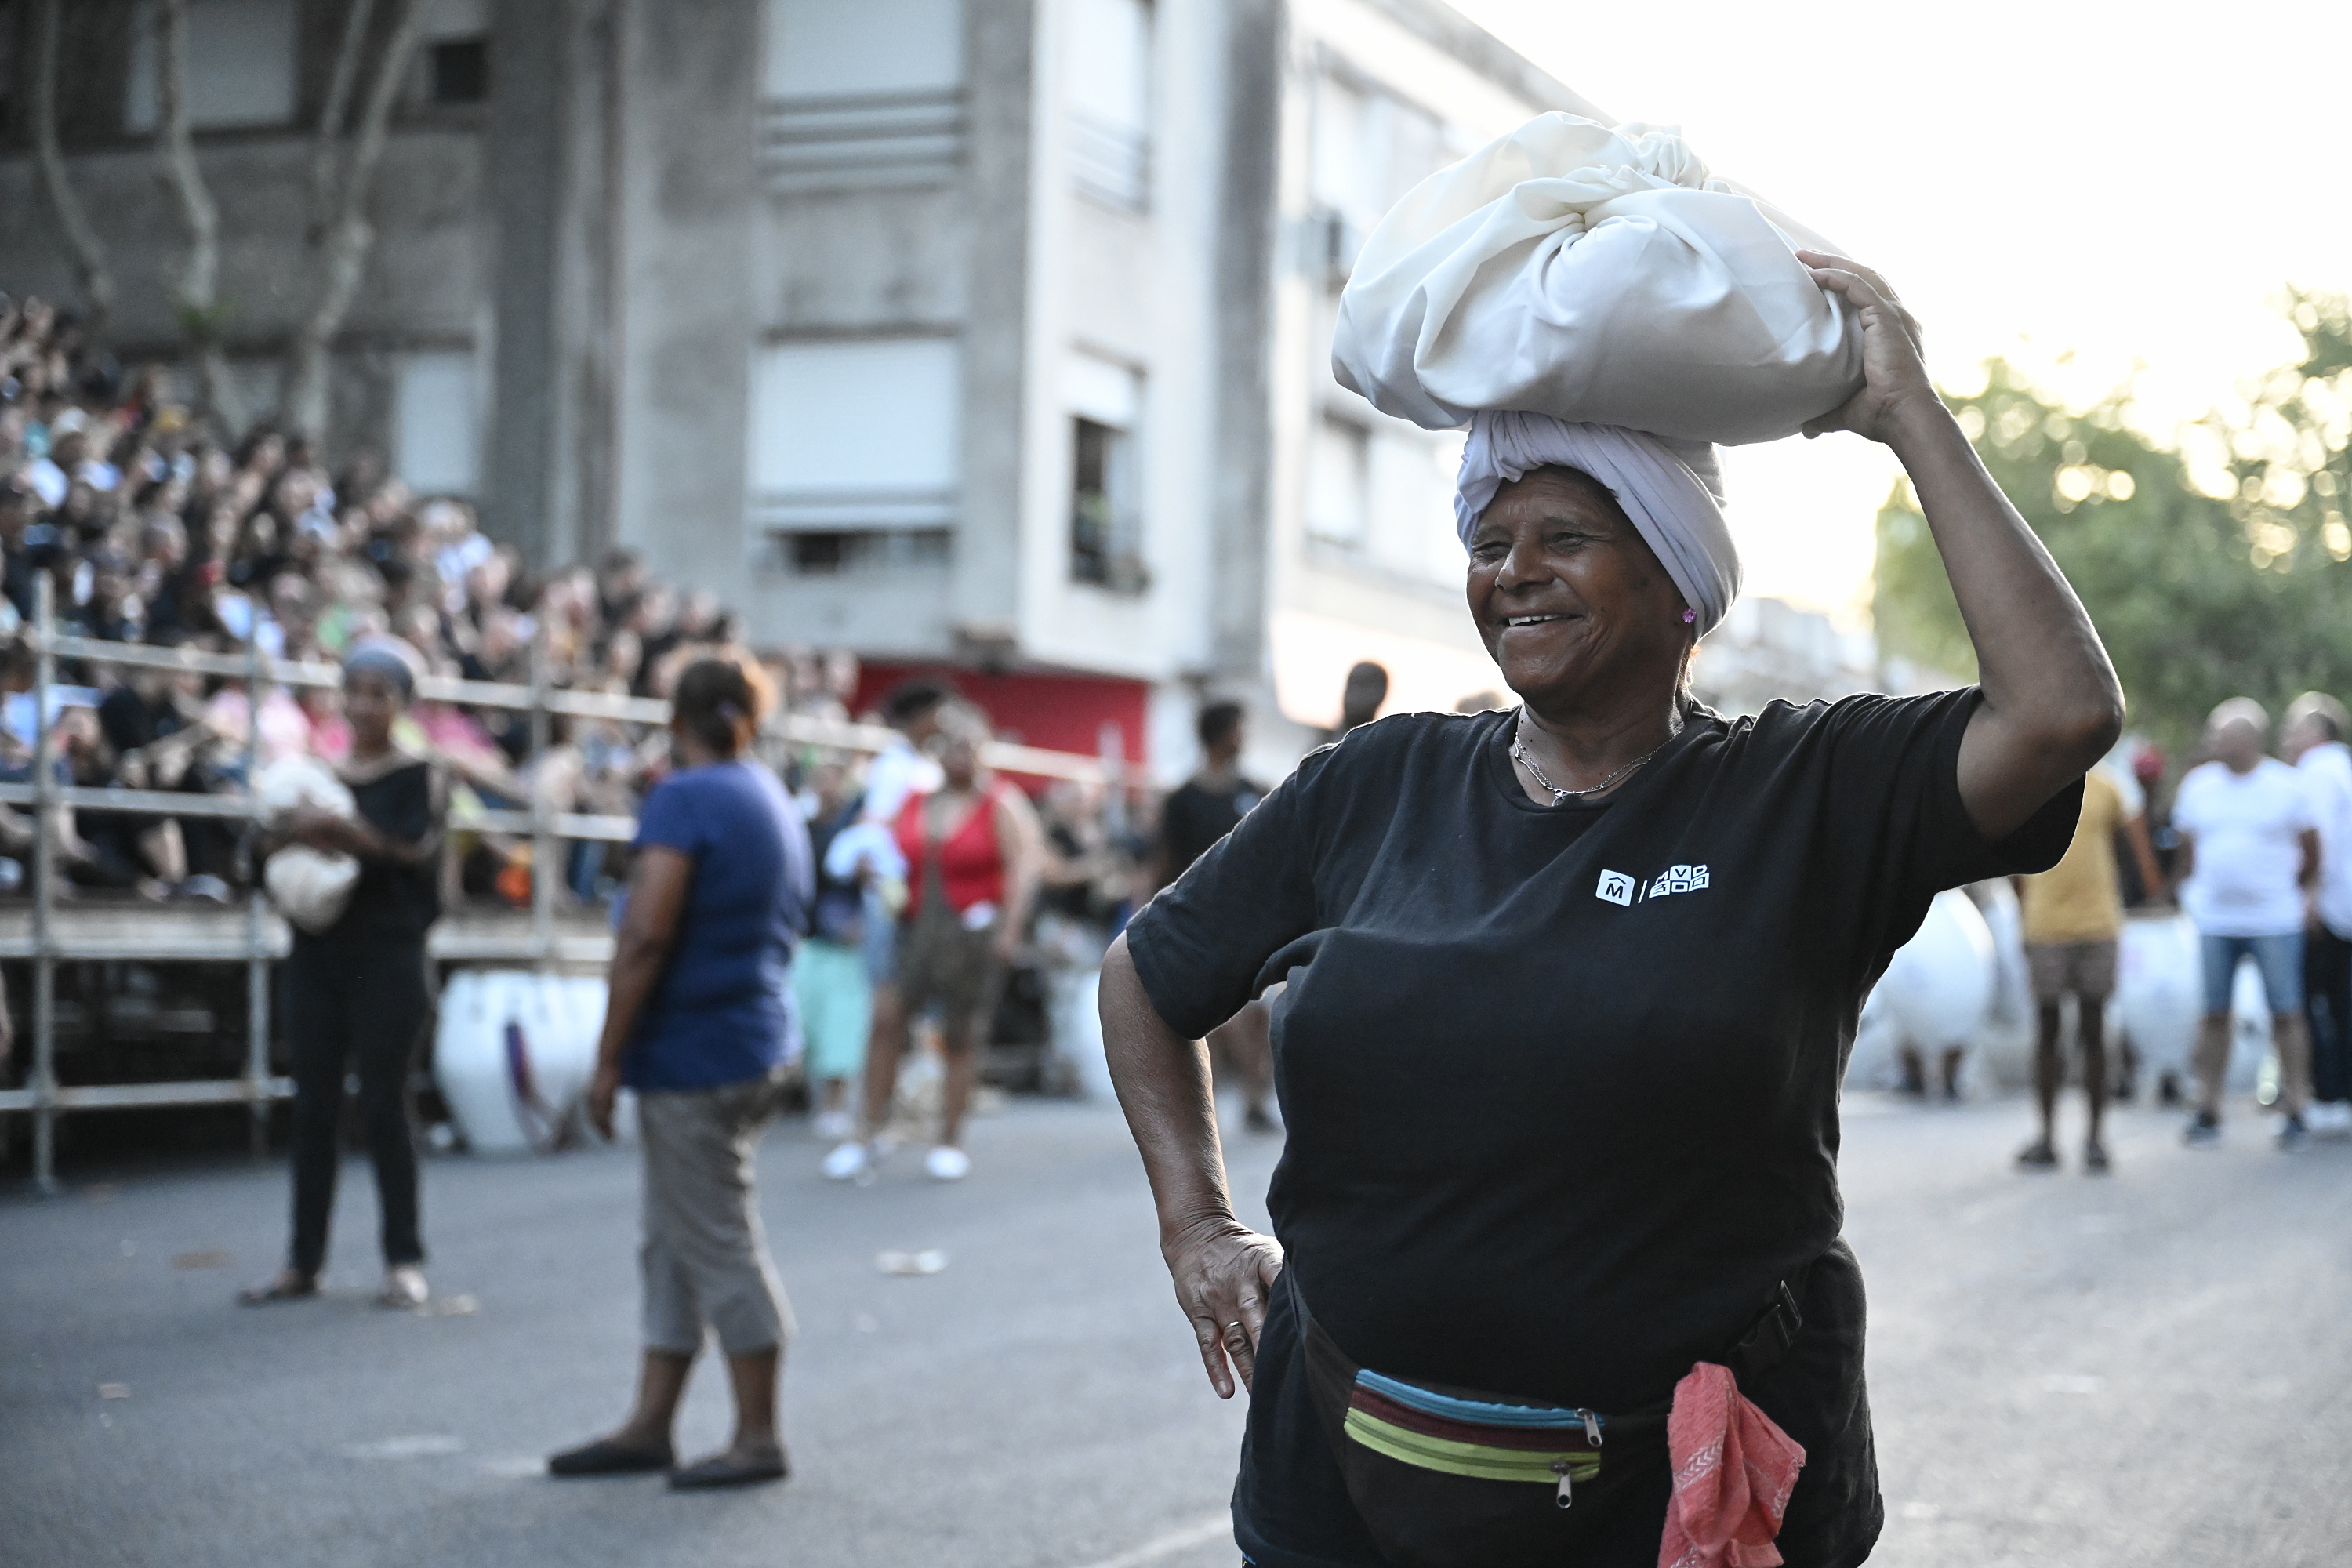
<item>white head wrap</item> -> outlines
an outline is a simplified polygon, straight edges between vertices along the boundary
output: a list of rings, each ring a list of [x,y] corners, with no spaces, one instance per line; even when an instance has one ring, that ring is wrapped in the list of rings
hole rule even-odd
[[[1541,413],[1480,412],[1474,416],[1456,484],[1457,532],[1466,549],[1477,522],[1501,487],[1542,466],[1560,466],[1586,473],[1611,491],[1696,615],[1696,630],[1702,637],[1718,624],[1740,591],[1742,571],[1722,508],[1721,480],[1715,448],[1705,442],[1672,440],[1614,426],[1566,423]]]

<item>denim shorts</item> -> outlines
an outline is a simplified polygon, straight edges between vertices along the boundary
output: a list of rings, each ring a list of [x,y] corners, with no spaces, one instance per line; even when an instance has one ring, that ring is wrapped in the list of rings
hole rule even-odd
[[[2302,967],[2305,935],[2299,931],[2254,937],[2200,934],[2204,1011],[2210,1015],[2230,1013],[2235,975],[2242,959],[2251,956],[2260,970],[2268,1004],[2274,1016],[2299,1010],[2303,1004]]]

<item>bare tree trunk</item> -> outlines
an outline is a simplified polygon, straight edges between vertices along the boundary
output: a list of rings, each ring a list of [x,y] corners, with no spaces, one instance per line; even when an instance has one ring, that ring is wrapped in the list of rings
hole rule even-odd
[[[390,113],[417,36],[421,9],[418,0],[393,0],[393,23],[343,163],[330,216],[313,246],[319,265],[319,290],[310,310],[298,328],[288,354],[281,413],[289,432],[323,444],[329,419],[330,349],[356,296],[374,235],[364,216],[367,197],[384,148]]]
[[[337,174],[341,163],[341,140],[373,14],[373,0],[350,0],[345,15],[344,26],[314,141],[311,159],[308,236],[310,244],[318,243],[331,219]]]
[[[61,0],[38,0],[33,108],[38,163],[45,194],[53,208],[68,248],[89,319],[89,334],[94,340],[102,331],[113,303],[114,288],[102,241],[91,226],[68,178],[58,134],[56,103],[58,66]]]
[[[158,37],[158,151],[165,179],[176,195],[190,238],[189,255],[177,289],[176,312],[186,349],[195,372],[197,406],[225,439],[234,441],[242,432],[245,419],[228,376],[221,344],[227,311],[217,300],[220,246],[218,211],[205,181],[194,149],[185,101],[185,68],[189,0],[160,0],[156,20]]]

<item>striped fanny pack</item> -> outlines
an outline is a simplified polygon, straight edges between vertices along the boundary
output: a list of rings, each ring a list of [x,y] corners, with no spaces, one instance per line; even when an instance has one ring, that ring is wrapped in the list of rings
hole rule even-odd
[[[1397,1568],[1557,1568],[1615,1529],[1621,1501],[1666,1493],[1668,1399],[1644,1408],[1610,1414],[1519,1399],[1482,1390],[1412,1382],[1359,1365],[1344,1352],[1309,1313],[1290,1268],[1276,1285],[1289,1291],[1302,1337],[1309,1395],[1352,1504],[1381,1555]],[[1797,1306],[1805,1271],[1800,1269],[1726,1358],[1744,1377],[1762,1372],[1789,1349],[1801,1321]]]
[[[1594,1481],[1600,1474],[1606,1419],[1590,1409],[1504,1404],[1444,1394],[1365,1369],[1358,1370],[1341,1427],[1347,1439],[1396,1461],[1444,1474],[1497,1481],[1554,1483],[1556,1506],[1571,1507],[1574,1483]]]

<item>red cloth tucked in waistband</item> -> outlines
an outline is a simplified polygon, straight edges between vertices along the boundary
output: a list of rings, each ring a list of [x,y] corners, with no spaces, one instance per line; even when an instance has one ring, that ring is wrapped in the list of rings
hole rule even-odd
[[[1659,1568],[1775,1568],[1784,1561],[1774,1545],[1805,1451],[1739,1391],[1733,1373],[1724,1365],[1698,1362],[1675,1389],[1667,1432],[1673,1488],[1659,1558]]]

